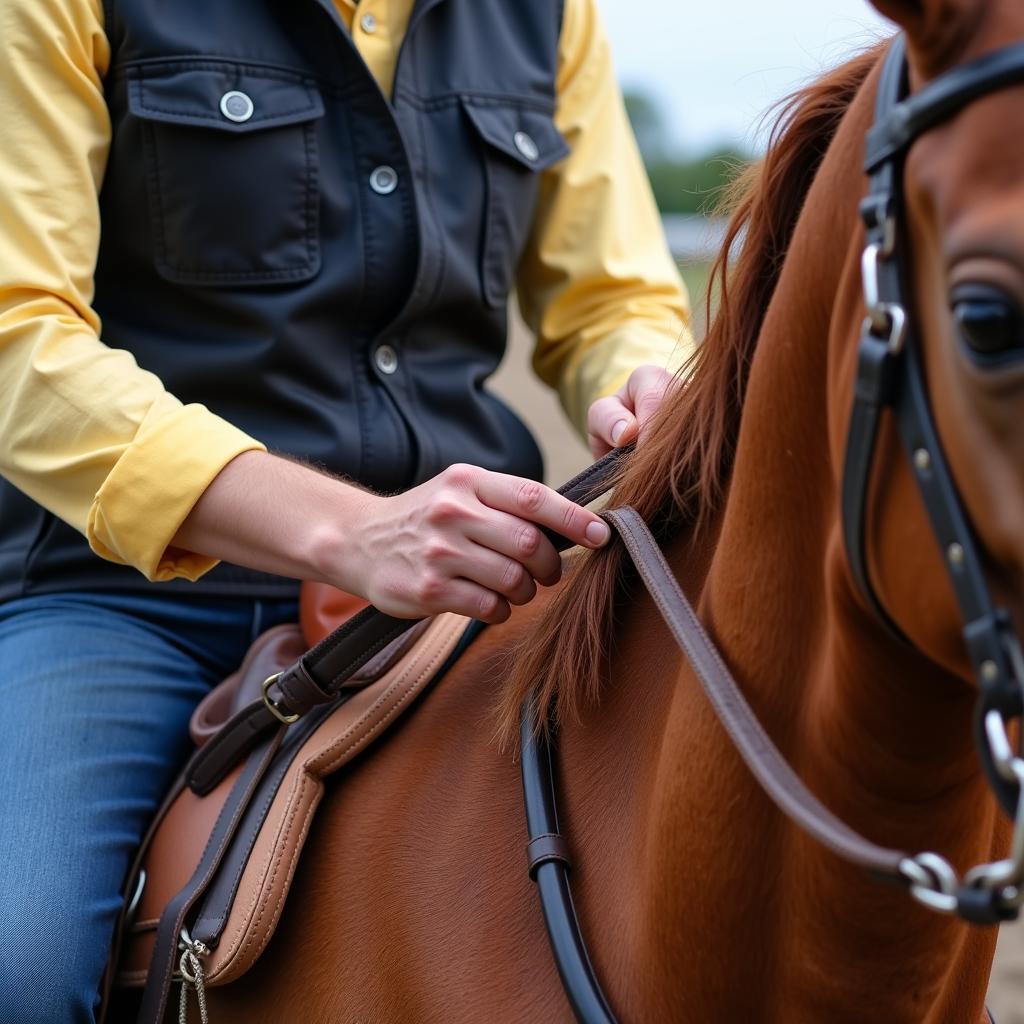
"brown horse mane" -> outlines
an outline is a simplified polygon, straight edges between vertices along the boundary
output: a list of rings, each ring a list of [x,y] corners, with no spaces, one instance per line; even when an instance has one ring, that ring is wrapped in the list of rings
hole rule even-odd
[[[685,527],[699,532],[712,522],[724,503],[736,447],[750,366],[760,332],[802,205],[826,150],[846,110],[879,57],[881,46],[874,46],[787,98],[776,108],[765,156],[738,178],[726,193],[724,207],[732,210],[724,242],[714,262],[706,301],[710,326],[705,339],[680,375],[686,382],[662,411],[614,484],[616,505],[631,505],[665,537]],[[510,661],[511,672],[498,709],[499,733],[505,743],[515,744],[522,702],[535,690],[540,724],[577,722],[584,707],[596,701],[607,662],[616,600],[626,574],[623,545],[612,543],[605,549],[576,557],[548,614],[536,619]],[[712,320],[711,303],[717,289],[718,309]]]

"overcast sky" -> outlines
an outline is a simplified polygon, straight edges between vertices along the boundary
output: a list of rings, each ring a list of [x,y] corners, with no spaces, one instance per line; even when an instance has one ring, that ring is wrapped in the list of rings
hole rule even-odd
[[[725,141],[755,146],[753,127],[759,116],[775,100],[891,28],[865,0],[598,0],[610,35],[620,79],[626,87],[642,87],[660,100],[679,144],[693,152]]]

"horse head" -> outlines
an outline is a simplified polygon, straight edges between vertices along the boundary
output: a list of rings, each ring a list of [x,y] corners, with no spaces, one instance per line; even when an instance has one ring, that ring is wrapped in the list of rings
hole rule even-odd
[[[904,169],[903,255],[912,322],[921,353],[932,408],[942,446],[983,559],[985,576],[998,604],[1010,610],[1016,623],[1024,622],[1024,452],[1015,395],[1021,376],[1024,336],[1021,320],[1024,284],[1024,138],[1012,130],[1024,90],[1020,80],[981,94],[958,108],[955,115],[924,132],[907,147]],[[922,524],[919,514],[899,525],[884,509],[902,501],[891,489],[876,507],[878,586],[912,642],[968,681],[977,677],[960,637],[961,618],[943,567],[926,545],[907,542]],[[905,27],[912,88],[917,92],[953,69],[966,67],[1024,39],[1024,10],[1016,3],[963,1],[903,3],[889,1],[875,5]]]

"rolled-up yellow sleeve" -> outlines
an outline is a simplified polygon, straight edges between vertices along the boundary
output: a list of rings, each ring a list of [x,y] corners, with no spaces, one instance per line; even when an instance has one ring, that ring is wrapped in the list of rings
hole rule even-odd
[[[217,561],[168,548],[180,525],[211,480],[235,455],[264,446],[199,405],[183,405],[128,353],[102,344],[100,321],[91,306],[100,227],[98,196],[111,138],[102,80],[110,59],[99,0],[0,0],[0,105],[5,133],[0,151],[0,473],[31,498],[86,535],[94,551],[105,558],[134,566],[151,579],[197,578]]]
[[[569,418],[585,437],[587,409],[595,399],[619,389],[635,366],[651,362],[676,372],[693,352],[687,293],[664,239],[660,219],[615,78],[608,42],[593,0],[567,0],[560,43],[555,122],[571,151],[561,163],[543,172],[532,234],[517,275],[519,300],[524,319],[538,337],[533,359],[537,375],[557,390]]]

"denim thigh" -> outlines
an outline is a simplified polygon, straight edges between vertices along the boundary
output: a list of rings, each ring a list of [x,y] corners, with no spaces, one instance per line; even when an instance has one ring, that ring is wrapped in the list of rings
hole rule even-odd
[[[0,747],[0,1019],[7,1024],[91,1024],[128,866],[154,812],[188,751],[188,720],[196,704],[212,686],[235,668],[258,631],[297,617],[296,602],[207,597],[69,593],[17,599],[0,604],[0,709],[4,719]]]

